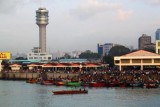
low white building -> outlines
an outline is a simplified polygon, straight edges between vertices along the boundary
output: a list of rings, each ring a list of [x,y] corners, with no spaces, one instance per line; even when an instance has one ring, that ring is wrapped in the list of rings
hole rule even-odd
[[[41,49],[38,47],[33,47],[35,48],[31,50],[33,51],[27,54],[27,59],[30,60],[34,60],[47,61],[51,61],[52,59],[52,54],[50,54],[47,52],[41,52]]]
[[[20,70],[22,66],[23,65],[17,64],[14,64],[10,65],[12,72],[16,72]]]

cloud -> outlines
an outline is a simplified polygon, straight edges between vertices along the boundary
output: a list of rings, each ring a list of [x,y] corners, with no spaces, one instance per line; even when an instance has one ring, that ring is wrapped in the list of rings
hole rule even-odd
[[[148,0],[154,4],[156,4],[160,5],[160,0]]]
[[[122,6],[121,4],[117,3],[104,2],[100,2],[97,0],[87,0],[87,3],[85,3],[82,5],[81,5],[77,8],[71,10],[70,13],[71,15],[80,19],[87,19],[99,13],[108,11],[112,10],[116,10],[121,8]]]
[[[160,0],[137,0],[136,1],[140,1],[148,4],[155,5],[160,5]],[[131,1],[135,1],[135,0],[133,0]]]
[[[10,12],[14,10],[19,6],[20,6],[29,1],[30,0],[0,0],[0,13],[4,13],[2,14]]]
[[[123,21],[128,19],[133,15],[133,11],[132,10],[126,11],[122,10],[118,10],[117,16],[118,20]]]

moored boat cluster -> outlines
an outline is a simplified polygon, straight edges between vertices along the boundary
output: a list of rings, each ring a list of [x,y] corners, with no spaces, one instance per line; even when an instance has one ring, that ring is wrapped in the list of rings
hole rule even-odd
[[[61,75],[59,78],[45,79],[46,80],[40,79],[31,79],[26,82],[31,83],[39,83],[43,85],[48,85],[65,86],[72,86],[76,87],[81,86],[87,87],[85,86],[92,87],[133,87],[150,88],[158,88],[160,83],[160,72],[158,71],[150,70],[142,71],[138,70],[124,71],[119,71],[115,70],[111,71],[112,70],[109,70],[105,71],[96,71],[84,72],[80,72],[78,76],[62,78]]]

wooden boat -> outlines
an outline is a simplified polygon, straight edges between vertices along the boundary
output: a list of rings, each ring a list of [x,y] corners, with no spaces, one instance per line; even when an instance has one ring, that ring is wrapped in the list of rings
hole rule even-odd
[[[91,87],[106,87],[106,83],[104,82],[90,82],[89,85]]]
[[[87,87],[85,86],[89,86],[89,82],[83,82],[82,81],[81,86]]]
[[[28,83],[33,83],[31,84],[36,83],[38,82],[37,79],[33,78],[29,79],[25,82]]]
[[[126,83],[119,83],[119,87],[124,88],[128,86],[128,84]]]
[[[119,87],[123,88],[128,87],[131,85],[127,82],[122,81],[120,82],[119,83]]]
[[[75,86],[76,87],[81,86],[81,82],[68,82],[64,85],[69,86]]]
[[[59,81],[54,84],[57,86],[61,86],[65,85],[65,82],[63,81]]]
[[[144,84],[141,82],[135,81],[137,82],[132,82],[128,85],[131,87],[143,87]]]
[[[52,91],[54,95],[58,95],[69,94],[87,94],[88,92],[88,90],[83,90],[79,89],[81,90],[68,90],[56,91]]]
[[[53,85],[54,84],[54,80],[43,80],[41,84],[44,85]]]
[[[145,83],[144,86],[146,88],[158,88],[158,84],[154,83]]]
[[[119,87],[120,83],[118,80],[114,80],[110,82],[109,86],[112,87]]]

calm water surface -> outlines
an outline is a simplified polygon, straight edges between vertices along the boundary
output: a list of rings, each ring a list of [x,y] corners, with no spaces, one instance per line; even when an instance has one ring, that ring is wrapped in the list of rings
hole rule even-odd
[[[51,91],[54,90],[59,90],[70,89],[72,88],[63,87],[49,86],[45,86],[37,84],[30,84],[26,83],[23,81],[0,81],[0,107],[160,107],[160,88],[154,89],[144,89],[138,88],[134,89],[128,88],[87,88],[89,92],[88,94],[74,95],[53,95]]]

